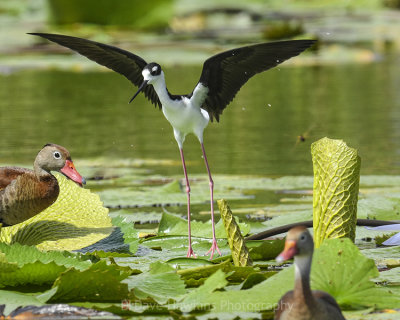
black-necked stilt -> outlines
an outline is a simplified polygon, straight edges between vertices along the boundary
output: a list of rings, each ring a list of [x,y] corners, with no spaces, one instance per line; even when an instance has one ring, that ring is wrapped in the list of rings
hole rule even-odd
[[[211,199],[211,213],[213,238],[211,248],[205,255],[211,254],[211,260],[216,249],[220,254],[215,235],[213,190],[214,186],[209,167],[203,142],[203,132],[210,119],[216,118],[217,121],[225,108],[233,99],[242,86],[254,75],[269,69],[298,54],[311,46],[316,41],[312,40],[296,40],[257,44],[230,50],[213,56],[205,61],[199,81],[192,93],[185,95],[171,95],[167,89],[163,72],[161,66],[156,63],[148,63],[140,57],[128,51],[112,46],[80,38],[62,35],[39,33],[29,33],[42,37],[78,52],[82,55],[123,75],[139,88],[130,102],[142,91],[149,100],[161,109],[173,128],[175,138],[179,147],[186,183],[189,245],[187,257],[195,256],[192,249],[191,242],[190,211],[190,187],[183,152],[183,144],[187,134],[192,133],[196,135],[200,142],[209,180]]]

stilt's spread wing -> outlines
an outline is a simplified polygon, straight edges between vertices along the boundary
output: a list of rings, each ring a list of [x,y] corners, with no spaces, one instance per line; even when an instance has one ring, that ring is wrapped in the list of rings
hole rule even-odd
[[[234,49],[215,55],[204,62],[202,73],[199,82],[210,89],[202,108],[208,111],[212,120],[214,116],[218,120],[224,109],[233,99],[242,86],[254,75],[274,67],[288,59],[297,55],[316,42],[313,40],[294,40],[287,41],[264,43]]]
[[[40,36],[65,47],[69,48],[90,59],[102,65],[119,73],[124,76],[136,86],[139,87],[144,80],[142,74],[142,70],[148,64],[145,60],[138,56],[128,51],[112,46],[89,40],[76,37],[55,34],[39,33],[30,33],[28,34]],[[147,85],[143,91],[146,97],[155,105],[161,108],[161,103],[152,85]]]

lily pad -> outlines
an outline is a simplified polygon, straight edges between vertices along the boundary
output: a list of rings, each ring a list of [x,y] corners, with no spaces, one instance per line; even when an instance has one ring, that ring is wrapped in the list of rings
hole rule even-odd
[[[207,279],[209,277],[217,271],[221,270],[228,275],[227,279],[231,282],[238,283],[244,281],[248,276],[257,272],[257,269],[252,267],[237,267],[233,265],[230,260],[223,262],[218,264],[214,264],[198,267],[181,270],[177,272],[185,282],[187,286],[196,287],[204,283]]]
[[[92,262],[79,259],[77,256],[70,253],[53,251],[54,252],[41,252],[36,247],[21,245],[17,243],[12,245],[0,243],[0,251],[2,254],[0,257],[0,263],[2,272],[0,272],[0,287],[13,286],[51,285],[59,275],[62,272],[71,267],[81,270],[89,268]]]
[[[127,270],[116,265],[107,265],[106,261],[102,260],[95,264],[91,265],[88,269],[81,271],[74,268],[71,268],[62,273],[55,281],[52,288],[53,294],[49,300],[53,302],[68,301],[120,301],[128,296],[128,286],[120,281],[130,276],[130,271]]]
[[[133,276],[132,276],[123,281],[123,282],[127,284],[129,289],[133,291],[133,294],[138,298],[143,299],[150,297],[159,303],[164,304],[170,300],[177,300],[181,297],[186,294],[185,283],[171,266],[163,264],[160,262],[156,262],[150,266],[150,271]]]
[[[122,217],[117,217],[113,218],[112,221],[113,225],[120,227],[123,234],[124,242],[129,246],[129,250],[132,254],[135,253],[138,247],[139,239],[137,229],[136,231],[132,222],[128,222]]]
[[[396,267],[385,271],[380,272],[378,277],[372,280],[378,283],[393,286],[393,285],[397,286],[400,286],[400,267]]]
[[[276,258],[283,249],[285,240],[283,239],[277,239],[275,240],[246,240],[246,244],[250,251],[250,255],[253,260],[270,260]]]
[[[98,192],[99,195],[104,202],[106,206],[119,208],[124,207],[160,206],[165,205],[185,205],[187,201],[187,196],[178,180],[173,180],[172,182],[159,186],[134,186],[134,185],[123,187],[104,189]],[[201,204],[210,200],[210,197],[208,184],[204,178],[200,180],[191,181],[191,204]],[[218,188],[214,194],[214,198],[239,199],[247,198],[237,189],[230,189]]]
[[[164,213],[159,224],[158,231],[158,235],[188,235],[188,225],[187,220],[181,218],[167,213]],[[200,237],[212,238],[211,220],[206,221],[208,222],[191,221],[191,231],[193,236]],[[222,220],[220,220],[215,226],[216,238],[227,238],[225,228]],[[245,223],[238,223],[243,235],[247,235],[251,228]]]
[[[378,248],[370,249],[366,249],[362,251],[364,255],[370,258],[375,260],[375,262],[378,266],[385,267],[391,267],[400,266],[400,246],[396,246],[394,247]]]
[[[169,306],[173,309],[178,309],[184,312],[189,312],[196,309],[200,308],[201,310],[205,310],[213,305],[213,302],[210,302],[209,299],[210,295],[216,290],[224,287],[228,284],[225,273],[219,269],[207,279],[202,286],[188,293],[184,299],[180,303]]]
[[[4,302],[8,302],[7,303],[3,312],[6,316],[18,307],[30,305],[38,306],[43,305],[43,301],[40,299],[35,295],[12,291],[6,290],[0,290],[0,301]]]
[[[400,307],[400,301],[389,289],[376,286],[371,279],[377,277],[379,273],[375,265],[374,260],[366,258],[348,238],[342,239],[333,239],[325,240],[319,249],[314,254],[311,278],[313,288],[325,291],[333,295],[341,306],[345,306],[353,308],[377,306],[383,308]]]

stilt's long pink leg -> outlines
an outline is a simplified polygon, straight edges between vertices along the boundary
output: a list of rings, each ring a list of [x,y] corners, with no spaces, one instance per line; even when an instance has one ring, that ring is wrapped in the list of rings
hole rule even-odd
[[[186,183],[187,202],[187,206],[188,226],[188,243],[189,241],[188,248],[187,257],[196,257],[196,256],[193,251],[191,241],[191,227],[190,208],[190,186],[186,167],[184,158],[183,149],[179,148],[185,177]]]
[[[218,247],[215,232],[214,211],[214,199],[213,194],[214,184],[209,167],[209,166],[205,150],[204,145],[205,144],[201,143],[201,146],[204,159],[208,174],[209,178],[209,182],[211,199],[210,201],[211,203],[211,211],[212,229],[212,233],[213,237],[212,241],[212,245],[208,252],[205,254],[207,255],[211,253],[210,259],[212,259],[216,249],[220,256],[222,254],[221,253]]]

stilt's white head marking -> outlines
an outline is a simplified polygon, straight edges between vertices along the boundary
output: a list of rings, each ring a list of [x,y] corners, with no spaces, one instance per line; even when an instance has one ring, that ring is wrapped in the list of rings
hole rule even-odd
[[[156,81],[162,74],[162,69],[160,65],[156,63],[153,62],[145,66],[145,67],[142,72],[143,77],[145,81],[149,81],[146,83],[150,84]]]

